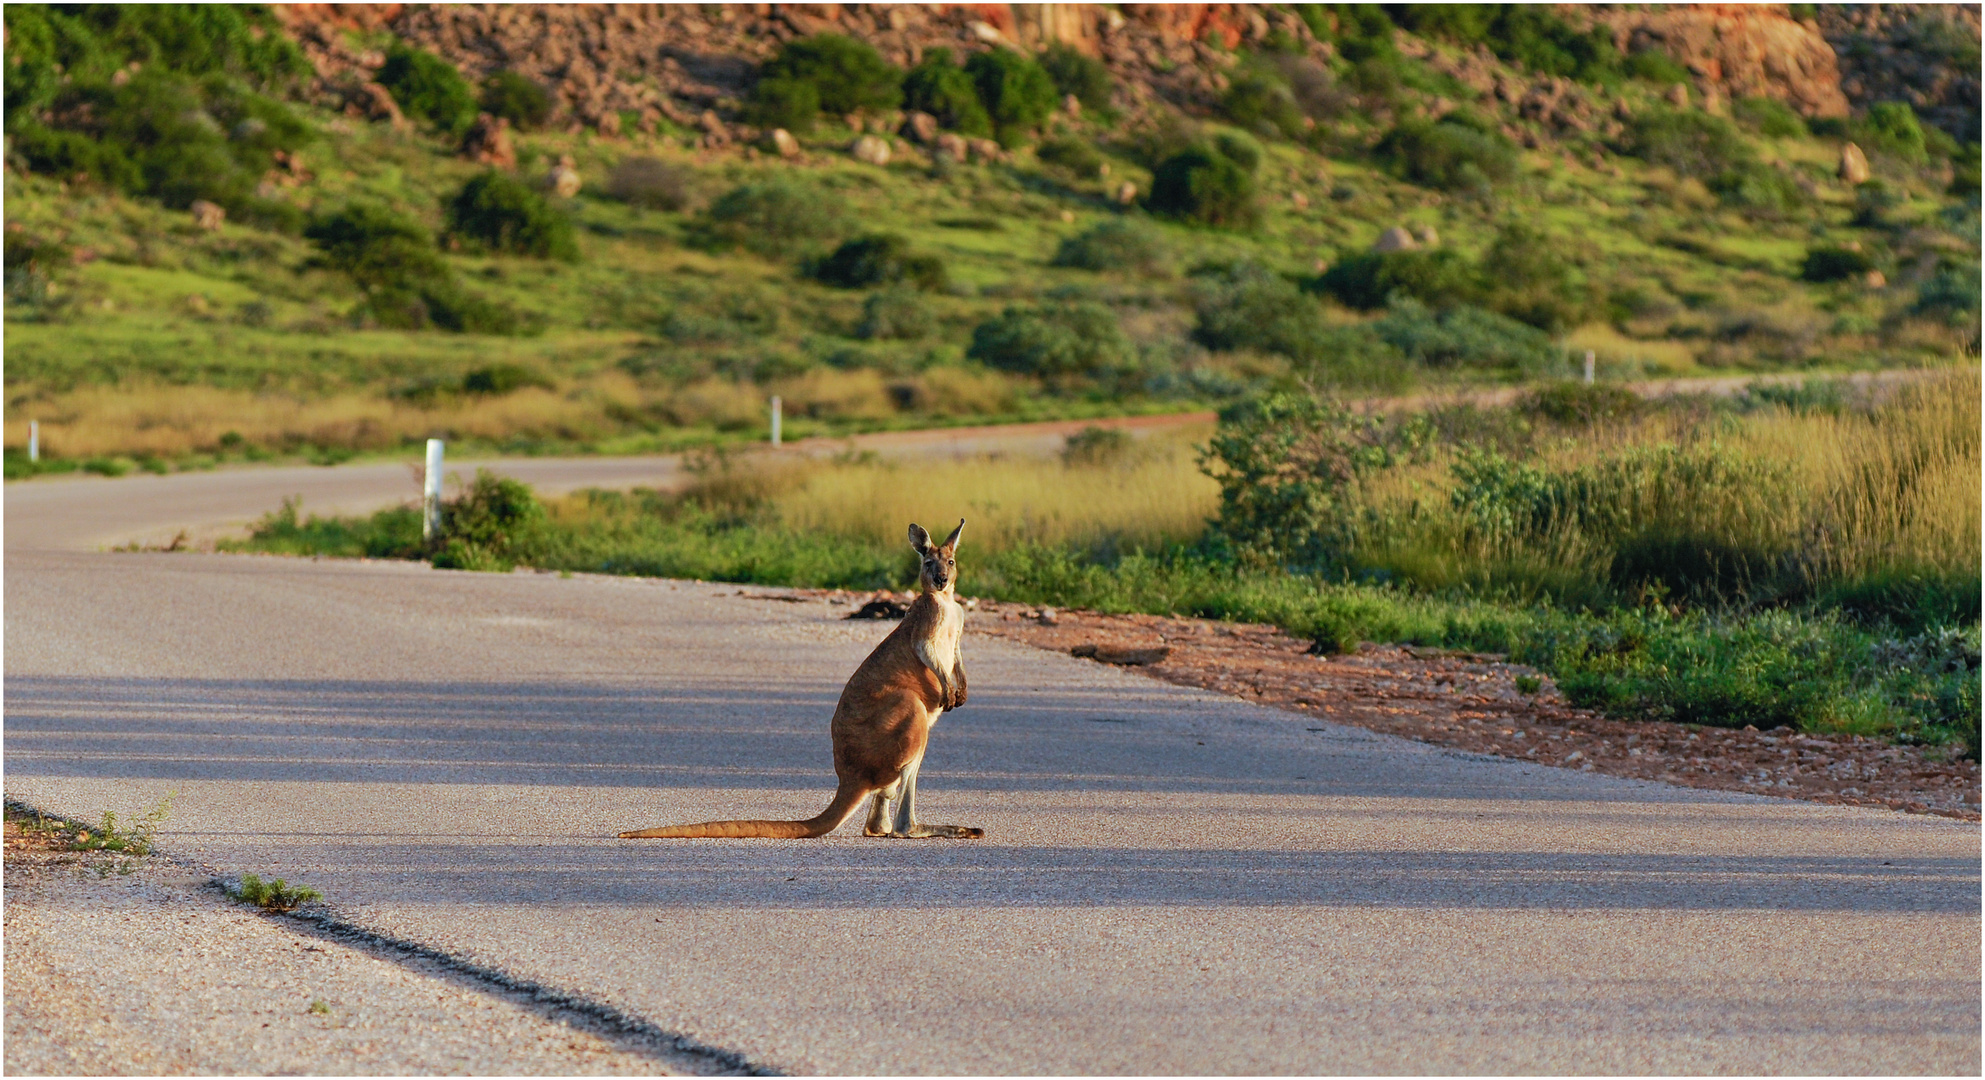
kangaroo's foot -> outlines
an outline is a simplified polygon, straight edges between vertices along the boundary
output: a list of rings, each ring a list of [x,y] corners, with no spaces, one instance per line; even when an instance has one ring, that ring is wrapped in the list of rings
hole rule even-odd
[[[904,830],[883,832],[868,832],[867,835],[889,838],[911,839],[916,838],[946,838],[977,839],[985,837],[985,831],[980,828],[956,825],[934,825],[917,823]]]

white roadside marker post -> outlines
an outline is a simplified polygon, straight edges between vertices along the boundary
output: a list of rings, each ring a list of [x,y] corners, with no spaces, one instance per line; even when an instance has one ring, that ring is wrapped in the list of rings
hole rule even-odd
[[[30,462],[39,462],[39,443],[38,420],[31,420],[28,447],[28,454]]]
[[[423,521],[423,541],[432,541],[440,530],[440,520],[444,443],[439,439],[428,439],[426,445],[426,462],[424,478]]]
[[[781,446],[782,438],[782,402],[779,396],[775,395],[770,398],[770,442],[772,447],[776,448]]]
[[[1591,384],[1595,381],[1596,365],[1596,359],[1594,350],[1587,350],[1584,355],[1583,366],[1583,381],[1587,384]]]

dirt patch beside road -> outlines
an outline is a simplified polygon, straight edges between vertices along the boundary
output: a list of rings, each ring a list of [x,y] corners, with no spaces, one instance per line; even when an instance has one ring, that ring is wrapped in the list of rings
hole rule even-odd
[[[1859,736],[1803,734],[1789,729],[1739,730],[1652,721],[1620,721],[1571,706],[1545,676],[1501,657],[1368,643],[1354,655],[1323,657],[1274,626],[1148,615],[1107,615],[980,600],[967,630],[1130,667],[1154,678],[1232,695],[1264,705],[1447,747],[1549,765],[1681,785],[1980,820],[1980,766],[1929,747],[1903,746]],[[859,606],[885,594],[795,591],[808,596]],[[1539,680],[1534,694],[1518,689],[1519,676]]]

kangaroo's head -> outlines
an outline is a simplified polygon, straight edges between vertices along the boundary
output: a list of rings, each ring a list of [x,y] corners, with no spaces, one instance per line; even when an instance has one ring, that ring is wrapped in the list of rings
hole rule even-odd
[[[921,558],[920,587],[923,592],[948,593],[955,589],[956,577],[955,552],[965,523],[963,518],[942,545],[932,545],[930,535],[921,527],[913,523],[909,528],[909,539]]]

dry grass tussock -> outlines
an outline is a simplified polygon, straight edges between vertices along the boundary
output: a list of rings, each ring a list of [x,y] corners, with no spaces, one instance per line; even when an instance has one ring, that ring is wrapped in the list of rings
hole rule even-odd
[[[996,455],[899,463],[870,458],[823,461],[763,456],[706,465],[685,497],[724,514],[758,512],[771,523],[800,534],[833,537],[891,548],[902,543],[905,524],[915,521],[941,535],[961,517],[967,519],[967,542],[986,555],[1025,545],[1153,548],[1198,537],[1218,506],[1218,485],[1198,468],[1190,434],[1174,433],[1137,441],[1120,456],[1095,462],[1065,463],[1061,459]]]

